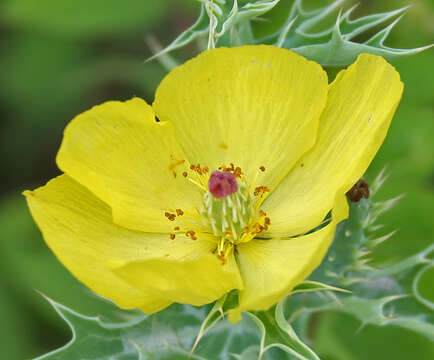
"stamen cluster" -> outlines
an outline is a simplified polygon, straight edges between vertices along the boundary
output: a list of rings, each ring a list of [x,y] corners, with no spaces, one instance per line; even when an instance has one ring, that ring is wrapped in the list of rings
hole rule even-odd
[[[217,198],[208,190],[204,195],[204,206],[201,211],[201,215],[209,224],[214,234],[219,237],[224,237],[232,240],[233,242],[240,241],[246,227],[248,227],[255,212],[253,199],[251,197],[246,186],[243,182],[239,182],[237,191],[222,198]]]
[[[208,167],[196,163],[189,166],[190,173],[183,171],[182,176],[204,191],[203,200],[203,206],[200,211],[202,222],[201,226],[189,213],[183,226],[174,226],[174,232],[169,234],[170,239],[174,240],[177,234],[181,233],[192,240],[196,240],[205,233],[210,233],[203,229],[210,229],[218,241],[215,251],[218,258],[225,264],[230,251],[237,252],[237,244],[247,242],[266,232],[271,224],[271,220],[264,211],[259,209],[266,193],[271,192],[267,186],[261,185],[254,187],[247,186],[243,171],[232,163],[228,166],[223,165],[211,173]],[[175,221],[177,217],[183,216],[184,212],[181,208],[165,212],[165,217],[170,221]],[[180,164],[181,160],[172,159],[174,167]],[[258,172],[265,172],[265,167],[260,165]]]

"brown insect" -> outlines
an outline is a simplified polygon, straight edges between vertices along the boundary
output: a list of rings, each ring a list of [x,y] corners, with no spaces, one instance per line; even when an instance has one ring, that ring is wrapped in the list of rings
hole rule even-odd
[[[346,194],[349,199],[353,202],[358,202],[360,201],[362,197],[366,199],[368,199],[370,194],[369,186],[367,182],[363,179],[360,179]]]

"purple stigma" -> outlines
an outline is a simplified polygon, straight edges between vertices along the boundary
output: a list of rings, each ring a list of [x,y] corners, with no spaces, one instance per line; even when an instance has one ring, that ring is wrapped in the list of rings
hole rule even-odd
[[[238,187],[237,183],[236,178],[232,173],[228,172],[212,171],[208,184],[208,188],[212,195],[216,198],[221,199],[238,191]]]

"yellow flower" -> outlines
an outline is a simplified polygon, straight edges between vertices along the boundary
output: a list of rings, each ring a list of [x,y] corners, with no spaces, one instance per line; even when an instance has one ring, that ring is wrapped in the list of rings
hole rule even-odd
[[[47,243],[63,264],[80,280],[98,294],[111,299],[123,308],[139,308],[148,313],[159,311],[174,302],[202,305],[214,301],[233,289],[239,289],[239,306],[232,315],[235,321],[242,311],[267,309],[280,300],[319,265],[333,238],[337,224],[349,215],[345,194],[365,171],[384,139],[404,88],[398,73],[381,57],[364,54],[329,85],[322,67],[290,51],[270,46],[243,46],[235,48],[220,48],[205,52],[169,73],[158,87],[152,107],[138,97],[125,102],[106,102],[78,116],[67,126],[56,163],[64,173],[37,190],[25,192],[31,212]],[[331,212],[331,218],[318,230],[314,231]]]

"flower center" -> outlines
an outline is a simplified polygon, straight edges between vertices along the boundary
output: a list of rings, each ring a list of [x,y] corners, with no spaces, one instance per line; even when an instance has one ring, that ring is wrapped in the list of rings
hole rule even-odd
[[[256,188],[253,195],[247,185],[243,180],[242,171],[229,171],[227,169],[223,171],[216,171],[212,172],[208,182],[208,191],[205,191],[203,198],[203,206],[200,213],[207,226],[212,229],[214,235],[220,239],[216,251],[219,258],[224,262],[226,262],[227,255],[235,248],[238,243],[248,242],[262,232],[267,230],[271,222],[264,211],[258,209],[260,204],[259,200],[268,189],[264,186]]]
[[[243,235],[246,231],[251,220],[255,213],[253,201],[244,182],[240,181],[238,184],[236,178],[231,172],[226,172],[214,171],[211,175],[208,183],[209,191],[206,191],[203,198],[204,206],[201,211],[201,215],[207,220],[214,234],[219,237],[225,237],[229,238],[234,242],[240,241]]]
[[[209,238],[211,231],[216,238],[217,245],[214,251],[222,263],[226,263],[228,257],[232,251],[237,254],[237,244],[248,242],[258,236],[266,237],[265,233],[271,224],[271,220],[264,211],[260,208],[266,196],[271,190],[266,186],[256,184],[259,173],[266,171],[264,166],[258,167],[258,174],[253,178],[252,184],[247,184],[246,177],[241,169],[230,162],[230,166],[222,165],[210,174],[207,166],[203,167],[199,164],[191,164],[188,171],[181,172],[183,177],[203,191],[203,204],[199,212],[185,212],[181,209],[167,209],[164,214],[168,220],[174,222],[173,232],[168,235],[173,241],[177,235],[182,235],[194,241],[204,236]],[[169,170],[173,171],[172,165]],[[178,223],[180,216],[182,220]],[[176,173],[172,174],[176,177]]]

